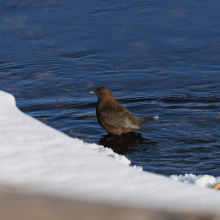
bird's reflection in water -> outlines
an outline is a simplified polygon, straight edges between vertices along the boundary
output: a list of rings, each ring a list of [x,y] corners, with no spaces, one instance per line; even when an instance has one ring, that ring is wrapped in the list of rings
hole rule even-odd
[[[129,154],[136,151],[140,151],[146,149],[147,146],[151,145],[156,145],[157,143],[158,142],[149,141],[151,140],[142,137],[141,133],[131,132],[127,133],[126,133],[119,135],[115,135],[111,134],[105,135],[100,139],[99,144],[99,145],[103,145],[105,147],[111,148],[113,151],[121,155],[124,155]]]

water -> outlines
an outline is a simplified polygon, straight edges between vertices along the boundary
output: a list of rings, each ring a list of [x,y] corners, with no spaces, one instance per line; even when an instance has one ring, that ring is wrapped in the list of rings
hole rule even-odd
[[[130,159],[133,165],[142,166],[144,170],[165,175],[188,173],[219,176],[220,170],[220,133],[220,95],[220,2],[212,0],[211,1],[187,0],[183,2],[171,0],[167,1],[144,1],[130,0],[106,1],[30,0],[17,1],[13,0],[1,0],[0,5],[0,89],[12,93],[16,98],[18,107],[24,112],[72,137],[80,138],[87,142],[101,144]],[[139,116],[149,116],[158,114],[161,118],[156,122],[150,122],[137,131],[117,137],[111,138],[105,130],[101,128],[96,119],[95,110],[97,98],[87,93],[100,86],[107,86],[112,90],[117,100],[135,114]]]

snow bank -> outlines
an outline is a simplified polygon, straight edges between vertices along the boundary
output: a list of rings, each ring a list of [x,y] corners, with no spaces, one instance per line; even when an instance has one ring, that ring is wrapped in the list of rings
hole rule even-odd
[[[0,90],[0,188],[3,189],[12,189],[30,193],[50,194],[72,198],[77,198],[121,205],[125,205],[161,209],[159,210],[184,211],[198,213],[207,213],[220,214],[220,210],[218,205],[220,202],[220,195],[218,191],[207,188],[203,188],[190,184],[185,184],[160,175],[147,172],[139,172],[128,165],[130,161],[125,158],[116,154],[110,150],[94,144],[87,144],[80,140],[72,138],[26,115],[17,109],[13,96]]]

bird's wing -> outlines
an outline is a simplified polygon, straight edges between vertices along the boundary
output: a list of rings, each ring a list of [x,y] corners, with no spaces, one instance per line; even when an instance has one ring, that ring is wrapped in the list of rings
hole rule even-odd
[[[105,108],[100,111],[100,114],[102,118],[105,122],[105,123],[115,127],[128,128],[138,129],[140,127],[135,125],[131,122],[127,116],[126,112],[117,112],[113,110],[115,109],[109,108]]]

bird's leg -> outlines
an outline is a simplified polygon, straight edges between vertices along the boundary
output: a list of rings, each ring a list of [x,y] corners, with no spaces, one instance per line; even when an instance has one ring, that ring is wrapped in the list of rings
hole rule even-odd
[[[107,140],[109,141],[113,139],[115,136],[114,134],[109,133],[109,137],[110,136]]]

